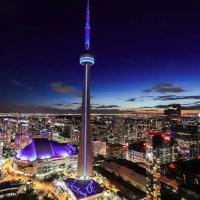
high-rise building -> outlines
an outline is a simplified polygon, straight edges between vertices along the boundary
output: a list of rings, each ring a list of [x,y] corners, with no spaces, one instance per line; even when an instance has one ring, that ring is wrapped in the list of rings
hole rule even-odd
[[[198,132],[200,132],[200,114],[198,114],[197,121]]]
[[[80,139],[79,146],[78,165],[78,169],[77,173],[79,177],[89,177],[93,175],[93,165],[92,144],[91,136],[90,119],[90,69],[91,67],[94,63],[94,57],[91,52],[90,41],[90,13],[89,0],[87,2],[86,20],[85,33],[85,48],[83,53],[80,58],[80,63],[84,68],[84,83],[82,101],[82,119]]]
[[[188,160],[197,156],[200,154],[200,133],[198,127],[199,126],[183,125],[172,125],[171,127],[171,131],[174,141],[174,160],[185,159],[183,160]]]
[[[6,133],[4,131],[0,130],[0,160],[3,156],[3,152],[6,142]]]
[[[76,130],[71,130],[70,135],[70,139],[71,143],[78,146],[79,144],[80,131],[75,129]]]
[[[137,141],[131,144],[129,144],[128,149],[128,160],[132,161],[133,162],[143,164],[145,165],[146,163],[146,141],[142,140],[138,141]]]
[[[120,144],[124,145],[126,143],[125,138],[125,134],[124,121],[125,121],[123,117],[122,116],[118,117],[120,116],[116,116],[114,119],[114,126],[112,131],[113,133],[113,144]]]
[[[40,132],[40,138],[46,138],[50,140],[51,140],[53,136],[52,129],[41,129]]]
[[[170,104],[172,105],[168,105],[168,107],[164,110],[164,114],[170,117],[179,117],[177,118],[181,117],[181,105],[179,104]]]
[[[106,157],[106,149],[107,145],[106,147],[106,142],[99,141],[95,141],[93,142],[94,152],[94,157],[96,157],[100,155],[104,157]]]
[[[171,162],[172,158],[171,157],[171,136],[169,132],[152,131],[148,131],[146,135],[146,163],[147,169],[146,167],[147,185],[146,189],[147,195],[147,200],[159,200],[161,195],[160,191],[161,185],[160,175],[161,173],[161,165]]]
[[[199,157],[189,160],[179,160],[175,162],[167,163],[168,164],[162,166],[161,171],[161,182],[162,180],[161,189],[161,199],[163,200],[167,200],[171,199],[176,200],[199,200],[200,198],[200,176],[199,178],[200,170],[200,161]]]

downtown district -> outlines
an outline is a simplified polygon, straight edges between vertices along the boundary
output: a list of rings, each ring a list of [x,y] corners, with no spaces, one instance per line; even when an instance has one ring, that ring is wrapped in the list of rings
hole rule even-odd
[[[36,114],[0,114],[0,160],[1,167],[0,176],[0,199],[15,199],[19,198],[30,199],[96,199],[98,197],[93,197],[94,193],[93,188],[102,194],[97,199],[145,199],[149,200],[158,199],[175,199],[179,200],[200,199],[200,121],[199,116],[181,116],[181,107],[178,105],[170,105],[162,115],[126,114],[122,115],[102,114],[95,114],[91,115],[91,122],[93,154],[93,167],[94,171],[93,182],[84,183],[82,187],[76,188],[72,182],[76,179],[77,173],[77,165],[79,145],[79,138],[81,126],[81,115],[67,114],[68,115]],[[74,196],[69,189],[69,184],[73,185],[75,191]],[[100,188],[95,188],[95,182],[100,186]]]

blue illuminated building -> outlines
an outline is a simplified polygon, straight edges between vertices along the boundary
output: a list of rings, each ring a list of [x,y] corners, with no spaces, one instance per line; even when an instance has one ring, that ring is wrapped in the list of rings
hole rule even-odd
[[[55,158],[67,157],[72,156],[77,154],[77,148],[70,144],[62,144],[55,141],[53,141],[46,139],[42,139],[37,138],[33,139],[32,138],[32,142],[19,152],[16,154],[16,158],[20,160],[30,161],[46,159]]]
[[[70,168],[76,168],[77,164],[77,157],[78,151],[76,147],[70,144],[62,144],[56,141],[48,140],[49,139],[34,138],[36,139],[32,139],[31,143],[29,144],[15,155],[14,160],[14,169],[28,175],[32,175],[47,174],[52,173]]]

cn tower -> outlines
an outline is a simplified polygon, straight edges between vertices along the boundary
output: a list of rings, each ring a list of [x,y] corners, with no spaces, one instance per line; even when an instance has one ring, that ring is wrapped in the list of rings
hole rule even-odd
[[[80,58],[80,63],[84,68],[84,82],[82,100],[82,118],[81,129],[79,145],[78,164],[77,175],[80,177],[91,177],[93,174],[93,157],[92,142],[90,124],[90,69],[91,67],[94,63],[94,57],[91,52],[90,41],[90,4],[89,0],[87,0],[86,18],[85,33],[85,47],[83,53]]]

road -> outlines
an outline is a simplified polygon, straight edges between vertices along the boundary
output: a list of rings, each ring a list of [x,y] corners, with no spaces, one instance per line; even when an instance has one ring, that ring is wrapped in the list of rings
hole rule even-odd
[[[15,180],[22,181],[25,183],[29,180],[31,179],[33,182],[33,188],[36,193],[40,193],[47,194],[50,198],[54,199],[58,198],[60,200],[65,200],[69,199],[69,195],[61,193],[57,194],[55,191],[55,187],[53,183],[49,182],[49,183],[37,180],[37,179],[30,176],[28,176],[14,172],[12,166],[12,159],[8,159],[4,164],[3,166],[3,170],[2,170],[4,178],[0,180],[0,182],[9,181],[13,181]]]

